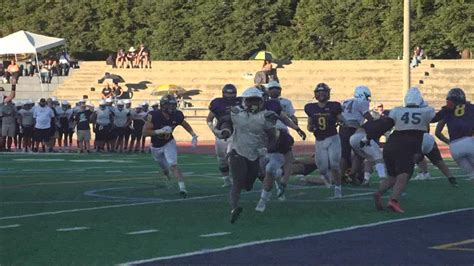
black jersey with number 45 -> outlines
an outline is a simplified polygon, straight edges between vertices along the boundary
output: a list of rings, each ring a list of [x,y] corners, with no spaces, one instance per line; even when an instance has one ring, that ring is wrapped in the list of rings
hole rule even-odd
[[[342,113],[342,108],[340,102],[336,102],[328,101],[324,107],[320,107],[317,103],[310,103],[305,105],[304,109],[306,114],[312,121],[311,127],[314,128],[314,135],[316,139],[320,141],[337,134],[337,130],[336,126],[337,120],[337,116]]]

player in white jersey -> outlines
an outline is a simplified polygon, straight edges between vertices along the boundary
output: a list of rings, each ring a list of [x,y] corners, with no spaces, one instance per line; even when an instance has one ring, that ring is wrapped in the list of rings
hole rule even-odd
[[[281,111],[282,115],[286,116],[296,125],[299,123],[295,115],[295,110],[290,100],[285,98],[281,97],[281,93],[282,89],[280,84],[275,81],[270,81],[267,86],[270,99],[275,99],[279,101],[281,106]],[[284,154],[284,158],[283,175],[280,182],[276,181],[277,189],[277,195],[278,199],[283,200],[285,199],[285,190],[289,180],[289,178],[292,173],[292,165],[294,158],[292,150],[290,150]],[[279,120],[276,123],[276,128],[281,129],[288,131],[287,126]]]
[[[352,150],[350,142],[350,137],[355,133],[356,129],[362,125],[366,119],[369,121],[373,120],[372,116],[371,116],[369,107],[371,94],[370,90],[367,86],[361,85],[355,88],[354,93],[354,97],[343,102],[342,106],[343,110],[342,115],[346,122],[344,125],[339,128],[339,134],[341,142],[341,173],[344,175],[350,166],[352,172],[350,173],[351,179],[357,183],[362,182],[355,175],[358,171],[359,165],[361,165],[362,160],[359,155],[354,156],[352,161]]]
[[[426,132],[423,136],[422,148],[422,153],[419,158],[417,163],[421,171],[413,180],[423,180],[430,179],[431,177],[428,171],[427,161],[425,158],[425,156],[439,169],[448,180],[452,186],[457,187],[457,182],[455,177],[454,177],[442,158],[441,154],[433,136]]]
[[[102,100],[101,101],[97,110],[95,110],[91,117],[91,120],[94,126],[95,138],[97,152],[103,151],[105,147],[105,143],[110,141],[111,128],[113,121],[113,115],[110,109],[107,108],[106,101]],[[112,145],[108,147],[113,147]]]
[[[378,191],[374,195],[374,199],[377,210],[383,210],[382,195],[391,188],[394,188],[387,206],[395,212],[404,213],[399,204],[399,199],[413,173],[416,157],[420,155],[423,138],[423,134],[428,130],[429,124],[435,114],[433,107],[420,107],[424,101],[418,88],[412,86],[405,95],[405,107],[397,107],[391,110],[389,116],[393,120],[394,128],[393,132],[390,136],[383,150],[383,156],[387,169],[388,178],[381,180]]]
[[[231,110],[231,118],[234,131],[233,132],[232,149],[229,155],[230,172],[233,179],[233,185],[230,193],[231,213],[231,223],[235,223],[243,209],[239,204],[241,191],[244,189],[250,192],[258,175],[259,169],[259,159],[266,154],[268,143],[276,144],[275,137],[275,127],[274,122],[266,117],[274,113],[264,109],[263,94],[258,88],[253,87],[246,90],[242,95],[244,102],[244,109],[236,107]]]
[[[125,103],[120,99],[117,103],[117,107],[112,110],[113,115],[114,117],[112,133],[114,142],[114,150],[119,152],[123,152],[125,134],[131,123],[130,112],[129,110],[125,108]]]

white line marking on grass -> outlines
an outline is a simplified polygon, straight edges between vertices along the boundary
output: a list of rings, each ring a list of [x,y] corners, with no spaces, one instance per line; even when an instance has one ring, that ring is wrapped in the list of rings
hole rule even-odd
[[[124,171],[120,170],[106,170],[105,173],[121,173]]]
[[[52,185],[72,184],[87,183],[108,182],[123,181],[142,180],[146,180],[155,179],[158,177],[146,177],[142,178],[129,178],[111,179],[91,180],[70,181],[50,182],[46,182],[27,184],[22,185],[4,186],[0,186],[0,189],[13,188],[17,188],[33,186]]]
[[[329,234],[354,230],[364,228],[368,228],[381,225],[389,224],[406,221],[427,218],[458,212],[470,210],[474,210],[474,208],[462,208],[464,209],[459,209],[447,211],[412,217],[391,220],[372,223],[361,225],[347,227],[320,232],[287,237],[264,240],[248,242],[224,247],[215,249],[210,249],[186,253],[175,255],[158,257],[147,259],[128,262],[119,264],[120,265],[134,265],[144,263],[154,262],[168,259],[172,259],[205,254],[215,252],[223,251],[232,249],[245,247],[252,246],[260,244],[269,243],[288,240],[294,240],[301,239],[309,237],[325,235]]]
[[[147,230],[137,231],[125,233],[128,235],[133,235],[144,234],[157,232],[160,230],[153,229],[149,229],[151,230]]]
[[[36,213],[13,216],[0,217],[0,220],[9,220],[13,219],[33,217],[42,216],[53,215],[67,213],[71,213],[87,211],[91,211],[116,208],[129,207],[144,205],[157,204],[173,202],[191,201],[194,200],[205,199],[209,198],[216,197],[228,196],[228,193],[223,194],[219,194],[204,196],[196,197],[192,197],[184,199],[177,199],[157,201],[140,202],[136,203],[120,204],[111,205],[96,207],[83,208],[53,211]]]
[[[90,229],[87,227],[74,227],[70,228],[61,228],[56,230],[56,231],[61,232],[76,231]]]
[[[30,158],[23,158],[21,159],[13,159],[13,161],[26,162],[60,162],[67,161],[64,159],[44,159]]]
[[[11,224],[13,225],[8,225],[0,226],[0,229],[13,228],[21,226],[18,224]]]
[[[87,160],[69,160],[70,162],[85,163],[136,163],[136,161],[128,160],[111,160],[93,159]]]
[[[227,235],[232,233],[230,232],[215,232],[217,233],[203,234],[199,236],[201,237],[213,237]]]

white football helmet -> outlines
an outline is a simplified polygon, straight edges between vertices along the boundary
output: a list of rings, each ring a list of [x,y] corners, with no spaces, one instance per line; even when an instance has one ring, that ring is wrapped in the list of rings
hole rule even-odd
[[[123,100],[124,104],[131,104],[131,100],[129,99],[125,99]]]
[[[367,86],[363,85],[359,85],[361,86],[357,86],[354,91],[354,98],[362,99],[365,100],[369,101],[371,96],[371,94],[370,90]]]
[[[259,89],[255,87],[250,87],[252,88],[249,88],[243,92],[242,97],[244,101],[244,106],[246,110],[253,113],[257,113],[263,109],[263,103],[264,101],[263,96],[263,92]]]
[[[404,99],[404,103],[405,107],[414,107],[412,106],[420,107],[424,101],[422,95],[420,91],[417,87],[410,87],[407,92]]]
[[[241,97],[245,99],[246,98],[259,98],[263,100],[263,92],[259,89],[255,87],[251,87],[251,88],[246,89],[241,96]]]

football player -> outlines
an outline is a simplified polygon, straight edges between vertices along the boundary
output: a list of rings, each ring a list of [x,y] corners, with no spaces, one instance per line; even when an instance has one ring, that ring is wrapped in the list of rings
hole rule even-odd
[[[198,136],[194,132],[192,128],[184,118],[183,113],[177,109],[177,100],[171,95],[164,95],[160,101],[160,109],[155,111],[150,111],[147,116],[143,131],[143,136],[151,136],[152,147],[151,148],[151,153],[154,159],[161,167],[165,176],[170,180],[169,173],[171,171],[178,181],[180,197],[187,198],[187,192],[184,181],[184,178],[178,166],[177,157],[177,145],[172,133],[175,128],[180,125],[192,136],[192,146],[196,148]]]
[[[342,198],[340,165],[341,155],[341,144],[339,136],[337,132],[336,123],[339,121],[343,123],[345,122],[344,118],[342,115],[342,108],[340,103],[332,101],[329,101],[331,88],[326,84],[324,83],[318,83],[314,90],[315,99],[319,102],[306,104],[304,110],[308,117],[308,130],[313,133],[316,139],[315,150],[315,162],[321,174],[327,176],[330,171],[335,182],[334,193],[335,198]]]
[[[379,178],[385,178],[386,176],[385,166],[383,158],[382,152],[379,145],[377,140],[389,129],[393,128],[393,123],[391,119],[386,117],[381,117],[376,120],[370,120],[365,123],[359,128],[356,131],[350,138],[350,144],[355,153],[361,157],[367,160],[372,164],[374,164]],[[365,175],[364,178],[363,184],[368,184],[370,180],[370,176]]]
[[[246,90],[242,95],[243,101],[243,108],[236,107],[232,108],[231,114],[231,118],[233,129],[233,136],[229,158],[230,173],[233,179],[233,183],[230,194],[231,214],[231,218],[230,222],[233,223],[237,220],[243,208],[239,206],[240,194],[243,189],[250,191],[259,173],[259,159],[265,156],[268,147],[272,147],[276,144],[275,133],[275,113],[265,110],[263,96],[263,92],[257,88],[253,87]]]
[[[366,85],[356,86],[354,93],[354,97],[343,102],[342,106],[343,110],[342,115],[347,122],[339,128],[339,134],[341,141],[341,173],[344,174],[350,166],[351,170],[350,177],[356,184],[360,184],[361,181],[356,175],[363,159],[360,157],[360,153],[355,153],[355,157],[352,157],[352,150],[350,141],[350,137],[355,133],[356,129],[362,125],[366,119],[369,121],[373,120],[369,107],[371,94],[370,90]]]
[[[240,97],[237,97],[237,88],[232,84],[225,84],[222,89],[222,97],[216,98],[212,100],[209,106],[209,113],[207,117],[207,124],[215,136],[215,149],[218,161],[218,167],[224,182],[223,187],[228,187],[232,185],[232,181],[229,175],[229,168],[227,155],[230,150],[231,137],[232,131],[230,112],[231,107],[240,106],[242,102]],[[214,125],[214,118],[218,122]]]
[[[124,151],[127,151],[129,148],[129,143],[132,132],[132,128],[133,127],[129,126],[125,128],[124,141]],[[132,103],[130,99],[124,99],[123,101],[125,105],[125,109],[129,111],[130,112],[130,116],[133,116],[135,110],[131,108],[132,104]],[[132,149],[131,147],[130,149]]]
[[[131,118],[133,123],[132,130],[129,152],[139,152],[140,150],[140,140],[142,139],[142,135],[143,127],[145,123],[145,119],[147,115],[147,113],[143,111],[143,107],[140,103],[135,109],[133,113]],[[134,149],[134,145],[135,143],[135,147]]]
[[[422,153],[419,157],[417,161],[418,165],[421,170],[420,173],[412,180],[423,180],[431,178],[431,177],[428,171],[428,167],[425,155],[432,163],[434,165],[447,177],[452,186],[456,187],[457,183],[456,179],[451,173],[451,172],[445,163],[442,157],[438,147],[433,136],[432,137],[429,133],[425,133],[423,137],[422,148]]]
[[[400,207],[399,200],[400,196],[407,184],[413,173],[415,164],[416,157],[421,153],[421,148],[423,140],[423,134],[428,130],[430,121],[434,117],[435,113],[433,108],[428,106],[422,107],[423,99],[420,90],[415,87],[411,87],[406,93],[403,107],[397,107],[391,110],[388,117],[393,120],[394,130],[387,141],[383,151],[383,156],[387,169],[388,178],[381,180],[378,191],[373,194],[375,205],[377,210],[383,210],[382,195],[391,188],[394,188],[387,206],[394,212],[402,213],[405,211]]]
[[[94,127],[93,127],[95,134],[95,140],[97,152],[102,152],[105,148],[105,143],[110,141],[111,128],[113,121],[113,114],[110,108],[108,108],[105,100],[101,100],[99,104],[99,109],[95,110],[91,117],[92,122]]]
[[[460,88],[454,88],[449,91],[446,99],[448,103],[435,115],[434,122],[439,121],[435,133],[438,138],[447,144],[449,144],[451,156],[456,162],[468,175],[470,179],[474,182],[474,139],[473,135],[474,131],[474,105],[466,101],[466,97],[464,91]],[[448,128],[449,140],[442,132],[442,131],[446,124]]]
[[[278,129],[284,130],[284,133],[288,133],[288,129],[286,125],[290,125],[290,127],[296,130],[300,136],[304,135],[303,140],[305,140],[306,136],[302,130],[298,128],[298,121],[295,115],[295,111],[291,101],[285,98],[281,98],[281,93],[282,89],[280,84],[275,81],[270,81],[267,86],[268,93],[270,101],[279,101],[281,111],[276,113],[280,115],[284,118],[287,117],[290,121],[287,120],[287,122],[278,120],[276,125]],[[283,171],[283,175],[280,182],[276,182],[277,186],[277,196],[279,200],[285,200],[285,190],[289,180],[289,178],[292,173],[292,164],[294,160],[293,152],[290,145],[290,149],[284,154],[285,160]],[[286,139],[290,139],[286,136],[281,136]],[[293,144],[293,140],[290,134],[291,142]]]
[[[125,104],[122,100],[118,100],[116,108],[112,109],[113,117],[114,117],[113,122],[113,129],[115,133],[113,137],[113,141],[114,149],[119,152],[123,152],[125,134],[131,123],[130,112],[129,110],[125,108]]]

